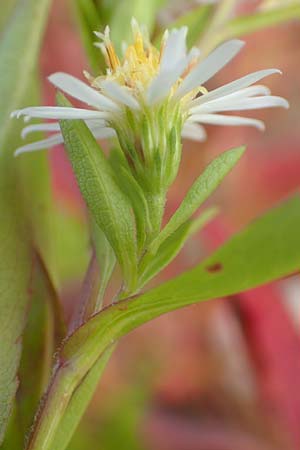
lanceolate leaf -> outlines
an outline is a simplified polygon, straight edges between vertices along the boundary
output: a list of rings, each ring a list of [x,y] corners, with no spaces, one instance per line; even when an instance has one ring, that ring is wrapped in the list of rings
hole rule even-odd
[[[101,149],[90,131],[83,121],[71,121],[61,120],[61,127],[69,157],[71,161],[80,189],[95,220],[98,225],[103,231],[114,250],[117,258],[122,269],[128,289],[132,289],[136,281],[137,261],[134,217],[130,203],[128,199],[119,188],[116,182],[110,165]],[[59,104],[64,105],[68,104],[61,94],[58,97]]]
[[[53,449],[52,443],[59,425],[59,418],[66,410],[76,388],[104,351],[115,341],[140,325],[167,312],[205,300],[232,295],[295,272],[300,266],[300,233],[300,200],[298,196],[272,210],[233,238],[200,265],[178,277],[144,294],[120,302],[95,315],[66,341],[60,355],[61,361],[69,362],[56,373],[31,439],[28,449],[39,450],[41,442],[46,442],[43,450]]]
[[[193,184],[179,207],[170,220],[158,236],[152,243],[148,251],[155,253],[164,240],[175,231],[192,216],[192,215],[201,205],[218,186],[226,175],[231,170],[241,157],[245,150],[243,146],[223,153],[213,161],[209,165]]]
[[[15,169],[15,161],[12,155],[16,147],[20,130],[12,122],[9,117],[11,111],[22,106],[34,71],[42,33],[49,4],[49,0],[21,0],[16,3],[13,15],[1,35],[0,48],[0,204],[1,215],[0,228],[0,313],[1,319],[0,338],[0,445],[1,443],[17,386],[16,374],[20,358],[21,342],[21,336],[25,322],[26,307],[29,295],[28,289],[31,269],[31,257],[28,239],[28,234],[22,213],[21,197],[17,187],[18,179]]]
[[[67,341],[63,352],[64,358],[81,357],[87,357],[89,352],[83,343],[90,341],[89,349],[95,349],[93,341],[99,345],[102,339],[110,341],[117,338],[143,323],[166,312],[200,301],[234,294],[287,275],[299,269],[300,265],[300,236],[299,232],[300,222],[300,198],[297,196],[272,210],[240,233],[235,236],[209,258],[195,268],[168,282],[138,297],[121,302],[94,317]]]

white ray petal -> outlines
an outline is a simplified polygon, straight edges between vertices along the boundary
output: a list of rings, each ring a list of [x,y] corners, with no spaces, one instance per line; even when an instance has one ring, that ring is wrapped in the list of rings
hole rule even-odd
[[[178,62],[186,57],[186,41],[187,31],[188,31],[187,27],[183,27],[178,30],[177,29],[173,30],[169,33],[165,43],[165,45],[162,56],[160,66],[160,72],[170,71],[173,66],[177,65]]]
[[[111,81],[105,80],[101,82],[100,86],[107,96],[108,96],[119,103],[121,103],[133,109],[139,109],[140,107],[139,103],[138,102],[125,87],[121,86],[117,83],[113,81]]]
[[[115,130],[109,127],[99,127],[97,128],[91,128],[91,130],[93,134],[96,139],[105,139],[109,138],[116,137],[116,133]]]
[[[37,132],[59,132],[60,130],[60,125],[57,121],[53,123],[46,123],[36,124],[30,125],[24,128],[21,132],[21,136],[24,140],[29,134]],[[93,120],[89,120],[85,121],[87,126],[91,129],[100,127],[104,128],[106,124],[107,123],[103,120],[99,119],[98,120],[92,119]]]
[[[63,135],[60,133],[56,133],[58,134],[53,135],[48,138],[31,143],[18,148],[13,155],[18,156],[23,153],[32,152],[42,150],[49,149],[64,142]],[[111,138],[116,136],[116,131],[109,127],[103,127],[99,124],[97,125],[87,122],[87,124],[96,139],[104,139]],[[54,124],[58,125],[59,128],[59,124]]]
[[[240,126],[253,126],[261,130],[265,129],[264,123],[262,121],[250,118],[241,117],[237,116],[229,116],[217,114],[196,114],[191,116],[188,120],[190,122],[197,122],[207,124],[217,125]]]
[[[24,116],[33,118],[56,119],[92,119],[108,119],[112,116],[107,112],[95,111],[77,108],[67,107],[29,107],[19,110],[14,111],[11,115],[11,117],[18,117]]]
[[[187,66],[188,62],[187,58],[177,62],[177,65],[172,68],[172,70],[168,71],[160,72],[153,80],[150,85],[148,89],[147,96],[147,103],[151,105],[165,98],[169,93],[171,88],[174,84],[179,78],[184,71]]]
[[[225,98],[209,102],[199,106],[191,109],[190,112],[192,114],[196,114],[226,111],[238,111],[260,109],[264,108],[279,107],[289,108],[289,103],[283,98],[275,96],[263,96],[261,97],[256,97],[240,99],[228,99],[226,96]]]
[[[251,73],[245,76],[233,81],[218,88],[210,92],[199,97],[193,101],[193,106],[199,105],[225,96],[231,94],[236,93],[241,90],[248,87],[253,84],[265,77],[274,74],[281,74],[281,71],[277,69],[267,69]]]
[[[230,99],[239,98],[244,98],[253,97],[258,95],[267,96],[265,95],[270,95],[271,93],[270,89],[266,86],[262,85],[255,85],[253,86],[247,87],[243,89],[241,89],[233,93],[226,96],[226,98]]]
[[[188,63],[192,62],[194,60],[199,58],[201,53],[201,51],[196,47],[192,47],[188,54]]]
[[[246,98],[258,95],[266,96],[271,94],[271,92],[269,88],[263,85],[254,85],[237,91],[214,100],[209,100],[205,102],[203,101],[201,104],[209,104],[216,101],[223,99],[233,100],[234,99]],[[200,99],[199,97],[191,101],[186,108],[187,110],[191,110],[199,105],[198,99]],[[204,100],[204,95],[207,96],[208,94],[201,95],[201,97]]]
[[[89,120],[85,120],[86,125],[90,128],[96,128],[101,127],[103,128],[107,126],[107,122],[105,120],[99,119],[91,119]]]
[[[181,134],[183,138],[185,138],[196,141],[203,142],[206,138],[206,132],[204,128],[200,125],[196,123],[190,123],[186,122],[183,127],[182,134]]]
[[[30,125],[24,128],[21,132],[21,136],[24,140],[30,133],[39,132],[55,132],[60,131],[60,127],[59,123],[41,123],[43,124],[38,124]]]
[[[244,45],[244,42],[239,40],[231,40],[221,45],[217,48],[195,67],[187,76],[183,81],[176,93],[176,97],[179,98],[183,96],[198,86],[202,85],[212,77],[234,58]]]
[[[20,147],[15,151],[14,156],[18,156],[23,153],[32,152],[47,149],[52,147],[63,143],[63,137],[61,133],[58,133],[46,139],[42,140],[29,144]]]
[[[91,106],[101,110],[110,111],[119,111],[119,107],[110,99],[106,97],[82,81],[66,73],[59,72],[51,75],[48,78],[51,83],[59,89],[63,91],[67,94]]]

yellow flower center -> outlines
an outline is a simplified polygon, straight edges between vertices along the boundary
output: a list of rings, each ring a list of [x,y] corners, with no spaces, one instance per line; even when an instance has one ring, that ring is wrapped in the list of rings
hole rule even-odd
[[[126,48],[123,59],[120,61],[117,55],[114,46],[107,35],[102,48],[108,68],[108,72],[106,76],[100,76],[93,80],[93,85],[96,86],[104,79],[110,79],[116,81],[121,85],[123,85],[133,89],[147,87],[159,71],[160,60],[162,51],[160,52],[149,42],[144,38],[139,28],[134,27],[134,42]]]
[[[167,34],[162,38],[161,45],[159,50],[152,45],[145,33],[142,32],[138,24],[133,20],[132,24],[133,38],[133,43],[125,49],[123,58],[119,59],[109,35],[109,27],[106,28],[104,34],[99,33],[98,35],[103,41],[99,46],[103,52],[107,66],[107,71],[106,75],[102,75],[95,78],[85,72],[86,77],[94,88],[101,90],[101,83],[105,80],[111,80],[134,91],[134,94],[138,96],[141,92],[145,92],[152,81],[159,73],[161,61],[166,42]],[[194,67],[199,58],[195,57],[190,63],[183,74],[174,84],[170,90],[170,96],[171,98],[182,81]],[[179,102],[183,105],[198,95],[207,93],[206,87],[200,86],[184,96]]]

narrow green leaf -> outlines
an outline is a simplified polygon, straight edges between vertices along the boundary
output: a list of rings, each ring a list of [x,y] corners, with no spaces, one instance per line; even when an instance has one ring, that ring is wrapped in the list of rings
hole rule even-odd
[[[126,193],[127,197],[129,198],[135,215],[137,235],[138,250],[140,251],[145,243],[147,237],[147,233],[151,232],[151,223],[147,201],[143,191],[140,185],[130,172],[129,166],[121,150],[116,148],[110,152],[110,162],[114,170],[117,175],[116,179],[121,190]]]
[[[214,207],[206,209],[196,220],[189,220],[183,224],[161,244],[156,254],[146,253],[142,261],[139,269],[140,273],[139,284],[138,283],[139,288],[143,287],[150,280],[167,266],[179,253],[190,236],[198,231],[214,218],[218,211],[218,209]]]
[[[114,346],[107,349],[100,357],[76,389],[72,397],[68,407],[60,423],[59,429],[57,431],[51,448],[59,450],[64,450],[68,445],[81,419],[91,400],[97,386],[97,385],[114,349]]]
[[[285,7],[275,8],[267,11],[261,12],[254,14],[241,16],[231,20],[226,26],[222,33],[222,40],[229,39],[235,37],[239,37],[268,27],[277,25],[288,21],[294,19],[300,19],[300,6],[298,2],[293,5]]]
[[[0,444],[1,444],[17,387],[16,373],[19,365],[21,346],[21,336],[25,323],[27,303],[29,298],[28,288],[30,279],[31,263],[28,230],[24,219],[21,196],[18,190],[18,178],[15,168],[15,161],[12,155],[19,141],[20,125],[16,126],[9,118],[11,111],[22,106],[35,69],[40,43],[49,5],[49,0],[21,0],[16,3],[13,15],[2,32],[0,44],[0,95],[1,99],[0,108],[0,208],[2,215],[0,226],[0,312],[1,318],[0,341]]]
[[[300,198],[297,196],[272,210],[235,236],[204,262],[180,276],[149,291],[142,295],[129,298],[107,308],[93,317],[66,341],[59,356],[64,365],[59,369],[51,386],[32,435],[28,450],[39,450],[42,442],[44,450],[52,450],[52,443],[60,424],[59,418],[66,410],[73,393],[80,382],[97,361],[100,355],[118,339],[139,326],[167,312],[205,300],[232,295],[293,273],[300,268]]]
[[[100,285],[96,307],[95,311],[99,311],[102,305],[104,296],[106,289],[111,277],[116,263],[116,259],[115,254],[110,244],[102,231],[97,224],[93,220],[92,229],[93,239],[94,241],[98,263],[100,267]]]
[[[51,367],[54,353],[65,336],[65,329],[57,295],[51,283],[40,258],[36,256],[34,263],[32,278],[31,289],[32,294],[26,327],[23,336],[23,348],[20,366],[18,373],[20,384],[16,401],[16,410],[18,429],[24,441],[32,422],[40,399],[49,381],[51,372]]]
[[[137,262],[134,218],[130,203],[128,199],[119,188],[116,182],[112,169],[103,152],[90,131],[83,121],[77,121],[61,120],[61,127],[67,151],[75,173],[80,189],[95,220],[99,227],[103,230],[115,253],[123,272],[125,281],[129,290],[133,289],[136,282]],[[65,99],[63,95],[59,93],[57,102],[61,105],[65,105],[69,104]]]
[[[219,185],[223,179],[235,165],[245,151],[245,147],[239,147],[223,153],[209,164],[203,173],[199,176],[190,189],[181,204],[162,231],[149,247],[149,252],[155,253],[164,240],[179,228],[184,223],[190,218],[201,205],[212,193]]]

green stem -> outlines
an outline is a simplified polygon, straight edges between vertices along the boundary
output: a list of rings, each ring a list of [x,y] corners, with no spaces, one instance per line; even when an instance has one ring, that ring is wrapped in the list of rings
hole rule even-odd
[[[36,424],[28,445],[26,450],[54,450],[52,444],[60,422],[62,419],[72,395],[81,378],[79,374],[71,365],[67,364],[60,367],[54,376],[47,393],[45,403],[42,407],[41,412],[37,419]]]
[[[61,420],[53,441],[51,448],[55,449],[64,450],[68,445],[82,417],[85,412],[96,389],[102,374],[116,346],[111,346],[99,357],[97,361],[81,382],[74,392],[67,408]]]

